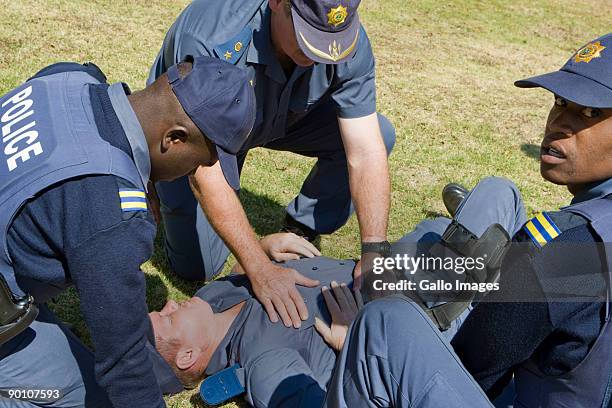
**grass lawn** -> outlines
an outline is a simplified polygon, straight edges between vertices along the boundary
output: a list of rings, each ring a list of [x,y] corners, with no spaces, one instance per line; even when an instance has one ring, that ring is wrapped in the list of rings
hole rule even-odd
[[[539,174],[537,157],[547,112],[552,103],[552,95],[542,90],[520,90],[512,86],[514,80],[559,68],[575,50],[589,40],[609,31],[612,0],[463,0],[447,1],[366,0],[361,7],[361,18],[367,30],[377,59],[378,107],[397,128],[397,143],[390,160],[393,187],[389,234],[391,239],[398,239],[421,219],[445,212],[440,197],[441,188],[449,181],[461,182],[471,187],[483,176],[498,175],[511,178],[523,193],[529,212],[556,208],[569,200],[566,189],[542,182]],[[5,93],[44,66],[61,60],[92,61],[99,65],[112,81],[125,81],[135,89],[141,88],[167,29],[189,1],[147,0],[0,0],[0,94]],[[314,160],[292,154],[256,149],[248,157],[242,177],[242,200],[258,234],[274,233],[279,228],[284,206],[298,191]],[[168,297],[179,300],[189,296],[203,283],[189,284],[176,279],[169,273],[158,238],[157,249],[153,259],[143,266],[147,274],[149,308],[160,309]],[[322,253],[336,257],[356,257],[359,252],[358,226],[354,216],[345,227],[321,240]],[[69,291],[53,305],[60,317],[75,324],[77,330],[87,342],[87,330],[81,318],[75,293]],[[167,400],[170,407],[200,406],[195,392],[185,392]],[[244,405],[238,401],[225,407]]]

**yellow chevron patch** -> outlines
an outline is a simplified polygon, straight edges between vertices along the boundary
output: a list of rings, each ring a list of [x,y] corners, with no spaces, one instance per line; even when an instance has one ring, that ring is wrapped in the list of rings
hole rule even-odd
[[[140,211],[147,211],[147,204],[146,195],[143,190],[129,189],[119,189],[119,195],[121,208],[123,212]]]
[[[523,228],[525,231],[536,245],[541,248],[554,239],[559,236],[561,232],[548,215],[544,212],[537,215],[525,224]]]

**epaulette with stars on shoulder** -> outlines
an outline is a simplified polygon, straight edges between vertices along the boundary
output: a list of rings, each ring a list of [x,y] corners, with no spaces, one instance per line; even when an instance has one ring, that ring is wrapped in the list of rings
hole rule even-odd
[[[247,25],[242,31],[228,41],[214,47],[214,52],[218,58],[233,64],[236,64],[247,49],[251,41],[253,33],[251,27]]]

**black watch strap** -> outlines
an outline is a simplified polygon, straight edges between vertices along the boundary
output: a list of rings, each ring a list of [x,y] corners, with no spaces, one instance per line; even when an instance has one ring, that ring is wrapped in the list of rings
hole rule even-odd
[[[388,257],[391,252],[391,244],[387,241],[383,241],[379,242],[362,242],[361,246],[361,250],[362,254],[367,253],[377,253],[383,256]]]

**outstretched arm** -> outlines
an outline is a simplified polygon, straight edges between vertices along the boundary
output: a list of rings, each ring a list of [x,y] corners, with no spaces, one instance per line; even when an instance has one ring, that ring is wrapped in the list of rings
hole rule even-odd
[[[276,323],[280,317],[286,326],[300,327],[301,321],[308,318],[308,311],[302,297],[297,290],[296,285],[317,286],[318,282],[303,276],[293,269],[280,267],[272,263],[267,257],[256,238],[237,196],[225,180],[219,162],[210,167],[199,167],[189,179],[196,198],[206,214],[212,226],[230,249],[244,268],[253,288],[255,294],[266,310],[271,321]]]
[[[390,179],[387,158],[387,153],[380,130],[377,113],[360,118],[350,119],[339,118],[339,123],[348,163],[349,181],[350,189],[360,229],[361,242],[379,242],[387,240],[387,233],[390,199]],[[361,287],[361,262],[355,267],[354,281],[357,288]]]

